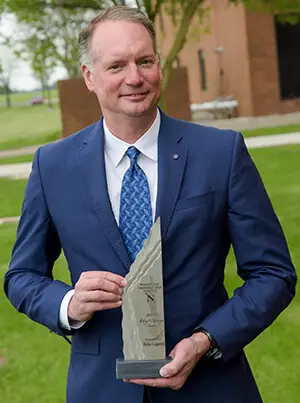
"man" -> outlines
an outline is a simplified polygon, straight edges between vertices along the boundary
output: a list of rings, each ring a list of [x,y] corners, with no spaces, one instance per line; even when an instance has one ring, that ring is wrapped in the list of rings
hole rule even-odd
[[[37,151],[26,192],[16,241],[9,270],[5,278],[5,291],[16,309],[62,336],[73,334],[66,402],[140,403],[144,400],[154,403],[220,402],[237,403],[258,403],[261,399],[242,349],[272,323],[294,296],[296,277],[283,234],[257,171],[248,154],[241,135],[232,131],[223,131],[172,119],[156,108],[161,92],[162,73],[153,27],[148,19],[138,10],[120,6],[111,8],[93,20],[80,35],[83,76],[88,89],[96,93],[104,116],[99,122],[60,142],[44,146]],[[124,278],[149,231],[155,217],[161,217],[167,355],[174,359],[161,370],[161,378],[125,382],[115,379],[115,362],[122,354],[121,316],[122,290],[126,283]],[[231,243],[235,251],[239,275],[245,282],[229,300],[223,283],[225,262]],[[52,278],[52,266],[63,248],[74,288]],[[144,203],[141,212],[140,193]]]

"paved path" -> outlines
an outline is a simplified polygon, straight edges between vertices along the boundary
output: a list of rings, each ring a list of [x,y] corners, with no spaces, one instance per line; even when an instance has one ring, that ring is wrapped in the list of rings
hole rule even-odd
[[[9,223],[15,223],[19,221],[20,217],[6,217],[4,218],[0,218],[0,225],[6,224]]]
[[[30,162],[26,162],[24,163],[10,164],[6,164],[0,165],[0,177],[4,178],[5,177],[16,179],[24,179],[28,178],[29,175],[31,170],[32,163]]]
[[[2,150],[0,150],[0,158],[13,157],[24,156],[34,154],[36,151],[40,146],[41,145],[32,145],[34,146],[29,146],[18,149]],[[1,161],[0,159],[0,163],[1,165]]]
[[[247,130],[260,129],[268,127],[296,125],[300,125],[300,112],[293,113],[287,114],[274,114],[266,116],[250,117],[240,117],[229,119],[213,119],[202,113],[193,113],[193,121],[197,122],[197,123],[210,126],[227,129],[232,129],[238,131],[243,131]]]
[[[300,132],[296,132],[298,133],[293,133],[278,135],[273,135],[254,137],[250,137],[245,139],[248,148],[255,148],[274,147],[283,145],[296,144],[300,144]]]
[[[300,132],[298,133],[294,133],[279,135],[274,135],[254,137],[245,139],[248,148],[257,148],[272,147],[291,144],[300,144]],[[26,163],[10,164],[6,164],[0,165],[0,177],[8,177],[16,179],[28,178],[31,170],[31,162],[24,162]]]

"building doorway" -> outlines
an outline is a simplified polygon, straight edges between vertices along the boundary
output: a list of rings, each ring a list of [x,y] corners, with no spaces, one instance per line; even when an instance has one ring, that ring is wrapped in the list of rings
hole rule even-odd
[[[294,25],[283,23],[277,18],[275,18],[278,60],[280,81],[280,92],[282,100],[286,100],[300,98],[300,27],[300,23]]]

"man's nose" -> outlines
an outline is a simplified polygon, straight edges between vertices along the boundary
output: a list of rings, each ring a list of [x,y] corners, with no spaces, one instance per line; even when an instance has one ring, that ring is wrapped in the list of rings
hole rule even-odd
[[[141,85],[143,82],[143,78],[141,74],[140,75],[139,67],[135,64],[133,64],[127,67],[126,76],[125,80],[126,84],[134,86]]]

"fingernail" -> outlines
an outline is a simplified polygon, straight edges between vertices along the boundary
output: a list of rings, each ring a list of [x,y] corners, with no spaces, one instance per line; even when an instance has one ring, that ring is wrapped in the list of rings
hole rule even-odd
[[[168,377],[169,375],[167,369],[162,368],[160,371],[160,375],[164,378]]]
[[[127,284],[127,280],[126,279],[122,279],[121,281],[121,285],[124,286],[128,285]]]

